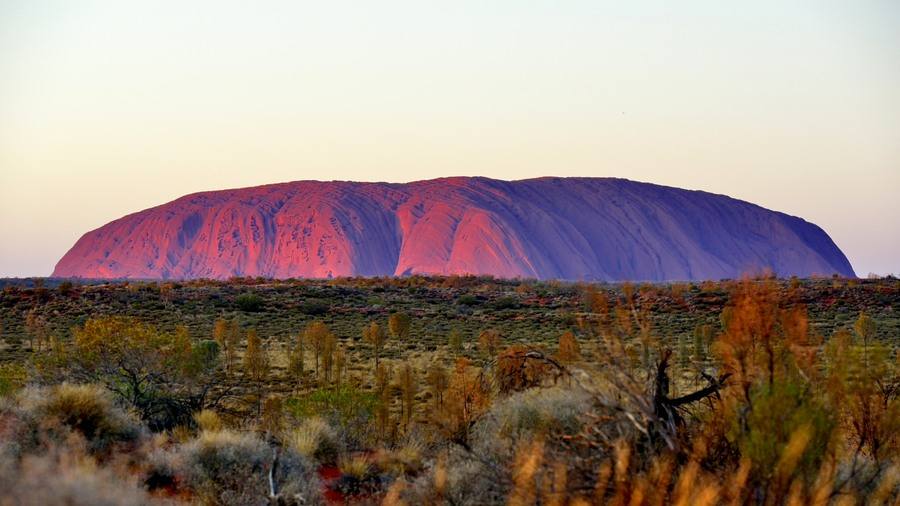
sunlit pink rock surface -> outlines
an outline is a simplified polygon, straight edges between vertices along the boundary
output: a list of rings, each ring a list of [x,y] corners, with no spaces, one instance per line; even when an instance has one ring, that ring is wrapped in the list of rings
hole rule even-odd
[[[685,280],[731,278],[768,268],[780,275],[855,275],[847,259],[822,228],[803,220],[721,195],[608,178],[543,178],[510,182],[482,178],[457,177],[416,182],[406,184],[304,181],[193,194],[119,219],[84,235],[57,264],[53,276],[96,278],[228,278],[233,276],[312,277],[432,274],[490,274],[502,277],[556,278],[574,280]]]

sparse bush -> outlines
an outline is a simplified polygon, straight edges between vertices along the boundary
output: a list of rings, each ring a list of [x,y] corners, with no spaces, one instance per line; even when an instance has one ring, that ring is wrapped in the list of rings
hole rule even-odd
[[[200,496],[221,504],[244,504],[261,503],[266,496],[265,473],[271,462],[272,456],[268,445],[253,435],[227,431],[201,433],[199,437],[180,448],[179,454],[184,466],[182,470],[187,485]]]
[[[413,434],[406,437],[406,441],[402,444],[390,450],[383,450],[377,453],[375,459],[378,467],[383,471],[395,476],[414,475],[422,471],[424,464],[424,458],[427,448],[423,440],[425,435],[421,434]]]
[[[514,345],[502,351],[497,357],[494,374],[497,387],[501,393],[507,393],[524,390],[538,386],[551,375],[552,368],[551,364],[539,350],[533,350],[521,345]]]
[[[369,495],[377,491],[382,484],[376,472],[376,469],[367,455],[358,454],[356,455],[343,455],[338,464],[341,474],[340,478],[334,486],[341,493],[346,497],[351,498],[355,496],[360,496]]]
[[[208,432],[216,432],[221,430],[224,428],[224,424],[216,412],[207,409],[199,412],[194,415],[194,420],[200,430]]]
[[[476,423],[472,433],[472,451],[501,460],[512,458],[515,451],[526,442],[552,432],[572,435],[578,432],[585,421],[583,415],[591,411],[591,398],[584,390],[558,387],[528,389],[495,403],[487,413]]]
[[[373,468],[372,464],[366,456],[362,455],[355,455],[353,456],[342,456],[338,464],[338,466],[343,474],[358,480],[364,479],[371,474]]]
[[[299,427],[293,430],[288,438],[288,445],[301,455],[325,463],[335,463],[339,454],[343,451],[343,445],[336,431],[321,417],[313,416],[302,421]]]
[[[0,451],[0,504],[23,506],[144,506],[169,503],[148,495],[138,482],[136,477],[121,474],[100,466],[93,460],[70,450],[58,449],[43,455],[27,455],[18,460]]]
[[[64,383],[53,387],[30,387],[19,393],[14,403],[5,409],[18,421],[16,442],[21,446],[21,451],[33,451],[47,442],[63,442],[71,431],[85,438],[89,451],[96,454],[107,453],[113,445],[134,443],[142,434],[142,429],[138,422],[114,404],[108,392],[96,385],[77,385]]]
[[[276,450],[254,435],[224,430],[216,432],[205,432],[179,449],[177,457],[183,467],[178,470],[184,477],[187,486],[197,494],[202,501],[225,505],[269,505],[268,474],[276,456]],[[278,466],[274,478],[280,494],[287,498],[297,498],[300,504],[316,504],[319,500],[319,485],[314,466],[310,461],[289,449],[278,453]]]

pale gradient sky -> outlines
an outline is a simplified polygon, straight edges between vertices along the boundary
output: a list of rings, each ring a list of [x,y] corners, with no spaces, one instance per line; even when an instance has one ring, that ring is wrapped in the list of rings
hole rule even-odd
[[[704,2],[547,1],[171,2],[0,0],[0,276],[48,275],[59,258],[85,232],[121,216],[192,192],[303,179],[336,179],[405,181],[452,175],[480,175],[511,180],[539,176],[613,176],[721,193],[802,217],[823,227],[849,257],[857,274],[900,272],[900,2],[895,0]]]

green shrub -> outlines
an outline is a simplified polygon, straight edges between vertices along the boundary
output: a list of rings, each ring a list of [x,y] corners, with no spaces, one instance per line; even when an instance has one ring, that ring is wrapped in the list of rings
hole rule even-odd
[[[755,387],[751,394],[752,408],[743,421],[740,417],[735,417],[729,436],[739,447],[743,456],[751,460],[755,468],[766,474],[774,471],[792,437],[800,431],[805,431],[809,440],[798,461],[798,469],[802,472],[811,473],[818,469],[822,459],[829,447],[829,439],[835,423],[832,415],[821,401],[810,394],[805,386],[797,382],[786,380],[777,380],[771,385],[765,384]],[[771,478],[767,475],[761,478]]]
[[[68,295],[72,293],[74,289],[74,285],[71,281],[67,280],[60,283],[58,287],[58,292],[62,295]]]
[[[330,305],[327,301],[319,300],[307,300],[299,304],[298,310],[302,313],[311,316],[320,316],[326,314],[330,309]]]
[[[45,381],[54,381],[58,376],[85,383],[96,382],[103,385],[122,403],[135,411],[151,430],[159,431],[190,423],[193,412],[206,407],[210,387],[219,382],[218,347],[213,341],[192,342],[186,327],[178,327],[174,333],[159,332],[156,328],[129,317],[95,317],[86,321],[83,327],[72,328],[73,338],[70,345],[66,347],[55,367],[46,367],[42,376]]]
[[[509,296],[504,296],[506,297],[501,297],[496,300],[490,305],[492,309],[497,310],[502,310],[515,309],[520,307],[520,303],[516,298]]]
[[[192,347],[189,362],[186,366],[188,374],[197,374],[215,369],[219,366],[220,350],[220,346],[215,340],[203,340]]]
[[[363,392],[356,388],[348,385],[344,385],[339,387],[318,389],[304,396],[288,399],[285,404],[287,411],[296,418],[304,419],[316,416],[321,417],[332,427],[337,429],[340,437],[351,447],[361,447],[370,442],[372,436],[370,423],[378,403],[377,397],[371,393]]]
[[[469,294],[464,294],[457,298],[457,303],[460,305],[469,306],[473,306],[479,304],[479,300],[476,296]]]
[[[16,363],[7,363],[5,364],[0,364],[0,397],[5,397],[13,394],[20,390],[24,385],[27,378],[27,374],[24,366]]]
[[[260,296],[252,293],[247,293],[239,295],[235,300],[235,303],[241,311],[248,312],[258,312],[262,309],[264,302]]]

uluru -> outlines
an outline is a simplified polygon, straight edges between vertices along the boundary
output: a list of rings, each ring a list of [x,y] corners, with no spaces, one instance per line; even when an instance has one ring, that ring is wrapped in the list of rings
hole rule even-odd
[[[302,181],[192,194],[118,219],[83,235],[56,265],[53,277],[177,279],[259,276],[274,278],[407,275],[414,274],[486,274],[502,277],[575,280],[644,281],[723,279],[768,270],[780,276],[855,275],[845,255],[821,228],[802,219],[721,195],[612,178],[541,178],[506,182],[482,177],[457,177],[404,183],[332,182]]]

